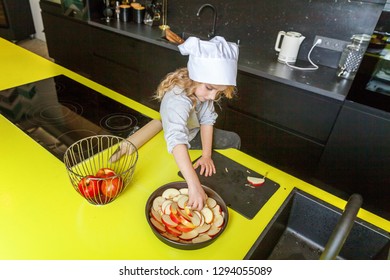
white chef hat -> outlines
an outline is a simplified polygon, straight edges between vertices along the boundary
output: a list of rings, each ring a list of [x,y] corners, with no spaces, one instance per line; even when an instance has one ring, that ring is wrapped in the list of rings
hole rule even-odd
[[[236,86],[237,68],[238,56],[239,52],[237,44],[229,42],[227,42],[223,37],[217,36],[208,41],[204,41],[194,37],[189,37],[183,44],[179,45],[179,49],[182,55],[189,55],[189,60],[187,66],[190,79],[198,82],[219,85],[231,85]]]

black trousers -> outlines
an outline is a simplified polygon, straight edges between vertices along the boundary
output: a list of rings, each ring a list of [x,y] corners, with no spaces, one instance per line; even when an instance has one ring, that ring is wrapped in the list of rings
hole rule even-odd
[[[237,133],[220,129],[216,128],[214,128],[213,133],[213,143],[212,148],[215,149],[222,149],[233,148],[240,149],[241,145],[241,141],[240,137]],[[189,149],[198,150],[202,149],[202,147],[200,131],[195,137],[194,139],[190,141],[191,148]]]

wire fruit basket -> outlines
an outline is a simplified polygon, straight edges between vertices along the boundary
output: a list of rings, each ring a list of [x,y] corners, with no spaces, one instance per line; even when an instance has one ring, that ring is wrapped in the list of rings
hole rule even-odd
[[[90,203],[96,205],[102,205],[110,203],[118,197],[126,188],[132,179],[138,158],[138,149],[129,141],[120,137],[109,135],[98,135],[81,139],[70,146],[66,151],[64,155],[64,162],[71,182],[75,190]],[[120,149],[123,155],[116,161],[111,160],[112,155],[118,151]]]

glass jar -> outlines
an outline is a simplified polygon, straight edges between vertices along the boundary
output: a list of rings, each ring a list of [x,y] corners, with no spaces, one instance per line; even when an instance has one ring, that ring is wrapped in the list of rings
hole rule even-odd
[[[338,71],[337,75],[344,78],[348,79],[352,79],[354,78],[363,57],[371,38],[371,36],[366,34],[354,34],[351,39],[351,44],[348,44],[344,49],[341,55],[338,65]]]

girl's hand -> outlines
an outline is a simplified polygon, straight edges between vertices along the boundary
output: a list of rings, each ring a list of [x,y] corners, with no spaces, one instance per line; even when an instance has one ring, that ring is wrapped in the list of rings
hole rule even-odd
[[[199,180],[198,176],[196,172],[189,156],[187,146],[183,144],[178,144],[173,150],[173,154],[175,158],[176,162],[186,181],[188,185],[189,195],[189,199],[187,205],[192,207],[192,209],[196,209],[200,211],[204,207],[207,197],[207,196]]]
[[[194,165],[194,169],[197,169],[200,165],[200,175],[209,176],[211,176],[216,173],[216,169],[213,161],[211,157],[207,157],[203,156],[202,157],[198,159],[196,163]]]
[[[202,210],[206,202],[207,196],[202,186],[190,186],[189,184],[188,188],[189,194],[188,192],[189,199],[187,205],[187,206],[191,207],[192,210],[198,210],[198,211]]]

